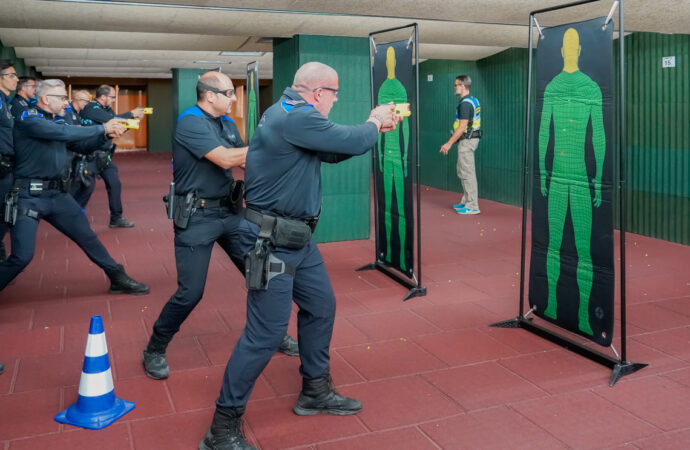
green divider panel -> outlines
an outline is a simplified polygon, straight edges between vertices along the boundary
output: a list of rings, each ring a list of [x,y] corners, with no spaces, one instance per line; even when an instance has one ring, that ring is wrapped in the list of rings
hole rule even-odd
[[[154,114],[147,117],[147,147],[149,152],[158,153],[171,152],[172,148],[172,133],[176,117],[173,113],[173,84],[171,80],[166,80],[150,79],[147,85],[147,106],[154,107]]]
[[[319,61],[332,67],[338,72],[340,93],[338,101],[334,106],[329,117],[334,122],[342,124],[358,124],[367,119],[370,108],[370,100],[368,39],[362,38],[300,35],[290,39],[274,39],[274,79],[273,83],[274,101],[278,99],[284,88],[292,84],[295,72],[300,65],[310,61]],[[370,196],[371,154],[368,153],[336,165],[322,164],[322,183],[323,201],[321,218],[314,238],[319,242],[365,239],[369,237],[370,227]]]

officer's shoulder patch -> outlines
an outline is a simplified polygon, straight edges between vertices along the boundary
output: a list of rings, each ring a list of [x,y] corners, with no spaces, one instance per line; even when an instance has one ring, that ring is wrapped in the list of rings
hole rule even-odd
[[[19,119],[23,121],[29,119],[34,119],[38,118],[43,117],[43,114],[42,114],[35,109],[29,109],[24,111],[23,111]]]
[[[222,117],[221,115],[221,121],[225,121],[230,122],[234,124],[235,124],[234,120],[231,118],[227,116],[223,115]]]

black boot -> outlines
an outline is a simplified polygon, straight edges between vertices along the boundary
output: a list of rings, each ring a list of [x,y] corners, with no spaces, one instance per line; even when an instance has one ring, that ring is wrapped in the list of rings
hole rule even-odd
[[[299,356],[299,349],[298,342],[293,338],[289,335],[286,334],[283,339],[278,350],[278,351],[283,353],[289,356]]]
[[[166,353],[167,344],[156,335],[155,331],[154,331],[147,346],[143,351],[143,363],[146,375],[153,379],[159,380],[168,378],[170,374],[169,366],[166,360]]]
[[[4,364],[0,363],[0,374],[2,374],[4,370]]]
[[[123,217],[120,217],[115,219],[111,218],[110,220],[109,227],[112,228],[129,228],[134,227],[134,223],[131,222],[127,220]]]
[[[242,416],[246,407],[224,407],[216,406],[216,408],[211,426],[207,432],[205,437],[199,444],[199,450],[258,450],[247,442],[242,430]]]
[[[350,415],[360,412],[362,408],[362,404],[359,400],[342,396],[335,391],[330,375],[328,373],[320,378],[310,379],[303,378],[303,387],[296,404],[293,408],[294,413],[302,416],[319,414]]]
[[[119,294],[144,295],[149,293],[149,286],[133,279],[127,275],[122,265],[117,264],[117,269],[111,270],[106,270],[106,273],[111,282],[109,293],[114,294]]]

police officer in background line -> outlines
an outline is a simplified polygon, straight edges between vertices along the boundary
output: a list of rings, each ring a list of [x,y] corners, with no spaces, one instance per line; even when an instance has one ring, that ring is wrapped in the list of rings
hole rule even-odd
[[[84,199],[79,196],[79,192],[92,192],[95,184],[95,178],[97,170],[92,153],[85,154],[76,152],[73,156],[72,167],[72,180],[70,192],[78,203]],[[72,98],[65,110],[65,114],[63,118],[67,124],[81,126],[81,121],[80,113],[83,109],[90,101],[90,95],[88,91],[84,90],[72,91]],[[83,210],[85,204],[80,204]]]
[[[173,138],[174,186],[173,199],[168,198],[168,209],[172,206],[173,212],[178,289],[165,305],[154,325],[150,340],[143,352],[143,363],[147,376],[156,379],[164,379],[170,375],[165,352],[169,343],[184,321],[202,298],[213,246],[217,242],[243,274],[244,262],[238,244],[238,229],[242,207],[242,182],[234,182],[231,167],[244,166],[247,149],[233,120],[228,117],[236,100],[232,79],[219,72],[207,72],[200,77],[196,86],[197,104],[181,113],[178,119]],[[298,354],[297,342],[283,333],[280,351],[294,355]]]
[[[11,113],[9,97],[10,91],[15,91],[18,79],[16,71],[9,60],[0,60],[0,200],[3,206],[0,210],[0,264],[4,262],[6,258],[6,251],[3,239],[8,229],[4,219],[4,200],[7,193],[11,190],[13,183],[14,151],[13,140],[13,125],[14,121]],[[4,372],[4,365],[0,362],[0,373]]]
[[[116,119],[94,127],[77,127],[66,124],[62,118],[68,102],[64,83],[60,80],[46,80],[39,83],[37,90],[37,107],[26,111],[15,121],[14,136],[16,163],[14,171],[15,179],[16,218],[12,235],[12,253],[6,261],[0,264],[0,291],[23,270],[33,258],[39,220],[44,219],[77,244],[93,262],[103,269],[111,282],[109,293],[142,295],[149,293],[149,287],[132,279],[125,273],[124,268],[113,260],[90,227],[88,222],[75,200],[66,191],[70,161],[68,145],[72,151],[89,151],[99,147],[111,136],[119,136],[126,130]]]
[[[15,96],[12,100],[12,113],[15,118],[21,116],[22,112],[30,108],[35,107],[36,101],[35,94],[36,84],[37,82],[35,78],[31,77],[20,77],[17,83]]]
[[[18,81],[16,71],[11,62],[7,60],[0,60],[0,202],[4,202],[6,194],[10,191],[13,185],[14,152],[13,137],[13,130],[14,120],[11,111],[11,103],[8,97],[11,91],[15,91]],[[6,260],[6,252],[3,239],[9,227],[4,220],[0,220],[0,263]],[[0,211],[0,216],[4,215],[4,207]]]
[[[111,160],[116,148],[112,140],[108,140],[101,148],[92,153],[96,161],[99,174],[105,183],[108,196],[110,215],[109,228],[128,228],[133,227],[134,223],[128,221],[122,216],[123,210],[121,196],[122,187],[117,167]],[[116,101],[115,88],[107,85],[102,85],[96,91],[95,100],[86,105],[80,113],[82,120],[82,125],[87,126],[97,124],[103,124],[114,118],[131,119],[131,118],[142,119],[144,115],[141,108],[136,108],[132,111],[117,115],[110,106]],[[74,194],[76,201],[84,208],[88,202],[95,187],[95,183],[89,188],[82,189]]]
[[[329,112],[338,98],[339,85],[338,76],[333,68],[317,62],[309,62],[298,69],[292,87],[285,89],[282,97],[264,113],[253,136],[246,164],[246,196],[247,208],[239,229],[242,249],[246,255],[247,301],[247,322],[228,362],[211,427],[199,446],[200,450],[252,449],[241,432],[241,418],[256,380],[279,345],[287,327],[293,299],[298,306],[298,335],[301,362],[302,390],[293,411],[300,416],[327,413],[338,415],[357,414],[363,407],[358,400],[341,396],[334,390],[329,371],[329,350],[335,315],[335,297],[320,252],[311,236],[320,212],[321,202],[321,186],[320,167],[322,162],[335,163],[366,152],[376,144],[379,132],[393,131],[397,122],[392,103],[374,108],[365,124],[353,126],[338,125],[328,120]]]

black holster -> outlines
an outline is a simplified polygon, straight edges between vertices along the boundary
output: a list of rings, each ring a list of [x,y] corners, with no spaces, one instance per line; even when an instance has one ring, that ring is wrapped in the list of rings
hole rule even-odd
[[[2,210],[3,214],[3,222],[4,222],[12,226],[15,224],[18,211],[18,191],[16,188],[11,190],[5,195],[4,202],[4,206]]]
[[[14,158],[10,155],[1,154],[0,157],[0,178],[3,178],[8,175],[12,173],[14,166]]]
[[[237,214],[241,212],[243,208],[244,185],[244,181],[240,180],[235,180],[231,187],[231,190],[228,199],[228,206],[230,210],[233,214]]]
[[[97,150],[92,153],[96,166],[98,173],[102,172],[112,161],[110,152],[102,150]]]
[[[195,192],[190,192],[183,197],[181,196],[174,196],[173,206],[172,204],[173,212],[173,222],[175,227],[181,229],[186,229],[188,225],[189,219],[196,210],[195,205],[197,197]]]

